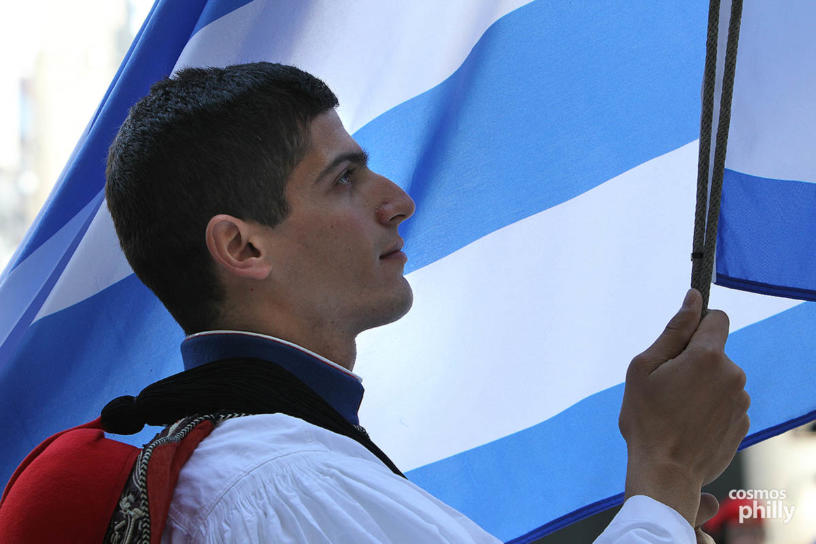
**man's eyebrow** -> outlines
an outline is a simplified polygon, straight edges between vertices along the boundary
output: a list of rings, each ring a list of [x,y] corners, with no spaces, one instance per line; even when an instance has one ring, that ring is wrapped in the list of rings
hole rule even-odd
[[[320,173],[316,178],[316,182],[320,180],[340,164],[347,161],[359,165],[357,166],[366,167],[370,156],[364,149],[359,151],[347,152],[337,155]]]

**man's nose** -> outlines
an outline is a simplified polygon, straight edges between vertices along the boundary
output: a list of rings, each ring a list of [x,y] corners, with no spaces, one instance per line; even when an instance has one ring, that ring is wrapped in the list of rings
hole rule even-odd
[[[412,215],[415,210],[415,204],[412,198],[402,189],[386,177],[380,176],[380,181],[384,184],[383,189],[383,198],[376,212],[378,221],[384,225],[397,225]]]

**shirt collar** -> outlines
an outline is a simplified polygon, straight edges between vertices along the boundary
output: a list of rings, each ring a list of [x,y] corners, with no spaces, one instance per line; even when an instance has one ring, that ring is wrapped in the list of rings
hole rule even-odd
[[[352,424],[359,424],[358,412],[364,392],[360,377],[341,366],[309,350],[288,341],[259,333],[240,331],[215,330],[197,333],[187,337],[180,346],[185,369],[190,369],[207,363],[230,358],[252,358],[265,360],[276,364],[288,371],[309,387]]]

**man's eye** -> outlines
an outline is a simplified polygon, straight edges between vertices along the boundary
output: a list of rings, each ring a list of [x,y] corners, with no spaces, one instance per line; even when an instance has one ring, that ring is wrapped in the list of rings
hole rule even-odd
[[[352,183],[351,177],[352,173],[350,169],[342,174],[340,178],[338,178],[337,183],[339,185],[348,185]]]

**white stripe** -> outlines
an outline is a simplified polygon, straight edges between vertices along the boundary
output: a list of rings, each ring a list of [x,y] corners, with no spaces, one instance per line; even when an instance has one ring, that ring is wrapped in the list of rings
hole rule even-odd
[[[205,26],[191,38],[181,55],[175,69],[192,66],[217,66],[265,60],[298,66],[323,79],[337,95],[340,103],[339,114],[351,134],[382,113],[440,83],[456,70],[488,27],[501,17],[531,0],[422,0],[407,2],[372,0],[341,2],[334,0],[316,0],[298,3],[256,0]]]
[[[816,155],[813,142],[816,131],[816,43],[814,37],[814,24],[816,20],[816,3],[809,0],[790,0],[783,3],[757,1],[744,3],[736,70],[726,166],[738,171],[761,177],[816,182]],[[721,26],[720,35],[726,34],[726,27]]]
[[[39,319],[82,301],[132,274],[132,270],[120,248],[109,211],[105,201],[103,199],[92,222],[65,269],[38,313],[35,320]]]
[[[93,211],[94,201],[93,199],[54,234],[21,262],[5,278],[0,285],[0,298],[4,301],[0,307],[0,346],[4,343],[9,335],[53,271],[82,226]]]
[[[460,250],[409,275],[415,294],[415,307],[398,323],[360,335],[356,371],[366,378],[367,389],[360,420],[405,471],[463,451],[540,423],[585,397],[622,382],[630,359],[653,342],[680,303],[689,284],[692,225],[688,214],[694,209],[697,143],[692,143],[637,167],[565,203],[493,232]],[[714,288],[712,303],[728,310],[734,330],[792,307],[800,302]]]

